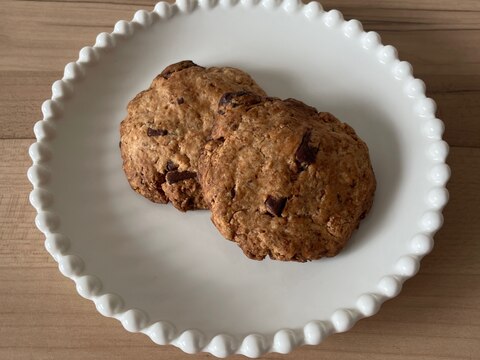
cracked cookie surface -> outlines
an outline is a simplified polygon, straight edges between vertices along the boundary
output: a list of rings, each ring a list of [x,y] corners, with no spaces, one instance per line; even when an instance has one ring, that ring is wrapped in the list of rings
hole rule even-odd
[[[341,122],[329,113],[321,113],[297,100],[268,98],[245,92],[226,94],[220,99],[217,119],[212,132],[212,140],[207,144],[199,162],[199,178],[204,190],[204,196],[212,211],[212,221],[224,237],[237,243],[249,258],[260,260],[268,256],[274,259],[288,261],[305,261],[334,256],[340,251],[371,207],[376,184],[366,144],[359,138],[351,127]]]
[[[131,188],[151,201],[159,203],[171,202],[178,210],[204,209],[208,207],[203,197],[201,187],[197,179],[197,161],[213,125],[214,115],[219,100],[224,92],[251,91],[264,95],[263,91],[249,75],[238,69],[226,67],[217,67],[205,68],[197,65],[190,61],[183,61],[168,66],[153,81],[149,89],[141,92],[127,105],[128,115],[122,122],[120,128],[121,141],[120,145],[124,170]]]

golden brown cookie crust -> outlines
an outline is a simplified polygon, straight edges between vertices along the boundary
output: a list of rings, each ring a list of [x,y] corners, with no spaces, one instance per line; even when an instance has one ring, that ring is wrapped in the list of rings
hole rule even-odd
[[[329,113],[319,113],[313,108],[293,99],[282,100],[262,97],[252,94],[239,93],[225,96],[220,100],[219,110],[212,137],[199,161],[199,178],[204,190],[204,196],[212,211],[212,221],[225,237],[236,242],[249,258],[260,260],[268,256],[274,259],[288,261],[305,261],[334,256],[340,251],[371,207],[376,184],[366,144],[357,136],[351,127],[341,122]]]
[[[208,204],[204,201],[200,185],[197,180],[197,161],[212,128],[214,115],[220,98],[225,92],[249,90],[264,95],[263,91],[249,75],[237,69],[225,67],[220,68],[216,67],[206,68],[197,65],[190,61],[183,61],[166,67],[153,81],[150,88],[138,94],[127,106],[128,115],[122,122],[120,128],[121,139],[120,144],[124,170],[130,185],[135,191],[154,202],[161,203],[171,202],[178,210],[203,209],[208,208]]]

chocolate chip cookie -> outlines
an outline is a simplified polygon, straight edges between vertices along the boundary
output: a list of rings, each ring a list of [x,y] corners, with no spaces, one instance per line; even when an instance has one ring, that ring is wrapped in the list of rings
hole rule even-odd
[[[227,93],[220,99],[217,119],[212,132],[212,140],[207,144],[199,162],[199,178],[204,190],[204,196],[212,212],[212,221],[224,237],[237,243],[249,258],[260,260],[267,256],[277,260],[302,262],[337,255],[371,207],[376,184],[366,144],[359,138],[351,127],[341,122],[329,113],[323,113],[296,100],[269,98],[246,92]]]
[[[128,116],[122,121],[120,129],[121,139],[120,144],[124,170],[132,189],[154,202],[161,203],[171,202],[178,209],[182,211],[193,209],[204,209],[209,206],[204,200],[200,185],[197,180],[197,161],[210,133],[219,98],[226,92],[249,91],[264,95],[263,91],[249,75],[238,69],[226,67],[215,67],[205,68],[197,65],[191,61],[183,61],[166,67],[153,81],[150,88],[138,94],[127,106]]]

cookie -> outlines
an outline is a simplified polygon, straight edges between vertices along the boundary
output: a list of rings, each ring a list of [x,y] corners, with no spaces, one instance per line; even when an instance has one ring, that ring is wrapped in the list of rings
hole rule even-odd
[[[208,207],[203,197],[200,185],[197,180],[197,161],[211,130],[219,99],[225,92],[238,91],[252,91],[264,95],[263,91],[249,75],[238,69],[226,67],[215,67],[205,68],[197,65],[191,61],[183,61],[166,67],[153,81],[149,89],[141,92],[127,105],[128,115],[122,122],[120,128],[120,145],[124,171],[132,189],[155,203],[171,202],[178,210],[203,209]]]
[[[204,195],[212,213],[212,221],[224,237],[237,243],[248,258],[260,260],[267,256],[277,260],[302,262],[337,255],[371,207],[376,184],[366,144],[359,138],[351,127],[341,122],[329,113],[323,113],[296,100],[290,99],[284,100],[263,97],[250,93],[241,92],[225,94],[219,102],[218,116],[212,132],[212,140],[207,144],[199,162],[199,178],[204,190]]]

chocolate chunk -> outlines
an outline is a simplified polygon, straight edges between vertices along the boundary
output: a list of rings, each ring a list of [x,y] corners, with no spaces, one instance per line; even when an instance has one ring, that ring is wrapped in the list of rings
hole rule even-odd
[[[160,136],[164,136],[168,134],[168,131],[164,129],[156,129],[148,128],[147,131],[147,136],[152,137]]]
[[[183,97],[179,97],[178,99],[177,97],[177,104],[180,104],[178,105],[184,104],[185,101]]]
[[[157,178],[155,182],[155,185],[158,191],[164,192],[163,191],[161,187],[162,184],[165,183],[166,179],[164,174],[160,173],[157,173]]]
[[[195,206],[193,198],[189,197],[184,203],[184,209],[180,210],[184,212],[187,210],[194,210],[195,208]]]
[[[361,220],[362,220],[366,217],[367,213],[367,211],[363,211],[365,212],[362,212],[359,218]]]
[[[193,178],[196,178],[197,174],[194,172],[188,171],[184,171],[182,172],[174,170],[175,171],[169,171],[166,175],[166,179],[169,185],[170,184],[171,184],[181,181]]]
[[[217,112],[223,116],[224,112],[221,108],[223,107],[230,106],[233,108],[237,107],[241,105],[249,106],[260,103],[262,99],[261,97],[251,92],[247,91],[240,91],[236,92],[228,92],[223,94],[219,101],[218,106],[219,108]]]
[[[236,193],[236,191],[234,187],[232,189],[231,187],[230,194],[232,199],[235,197]]]
[[[272,196],[269,195],[266,200],[265,204],[269,213],[278,217],[280,217],[286,205],[287,200],[288,199],[284,197],[280,198],[276,198]]]
[[[173,73],[178,72],[185,69],[196,66],[198,66],[198,65],[189,60],[185,60],[187,61],[182,61],[168,66],[162,71],[160,75],[165,79],[169,79]]]
[[[303,137],[300,145],[295,153],[295,157],[297,164],[303,170],[311,164],[315,162],[316,156],[318,152],[318,148],[314,147],[309,144],[311,137],[311,130],[307,130]]]
[[[250,92],[244,91],[239,91],[237,92],[228,92],[223,94],[219,101],[219,104],[217,105],[221,106],[229,104],[234,98],[244,96],[248,94]]]
[[[166,171],[168,172],[173,171],[178,169],[179,165],[175,164],[173,161],[169,160],[168,159],[166,166]]]

